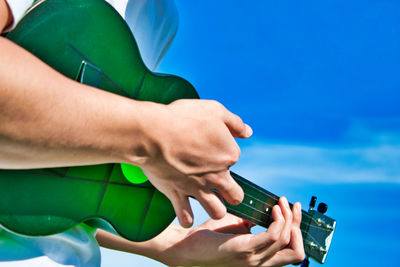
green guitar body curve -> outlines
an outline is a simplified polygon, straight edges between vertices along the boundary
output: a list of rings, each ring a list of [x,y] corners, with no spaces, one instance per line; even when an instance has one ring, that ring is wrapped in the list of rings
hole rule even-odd
[[[169,200],[146,180],[139,177],[142,183],[132,183],[125,178],[120,164],[103,164],[99,165],[42,169],[18,170],[0,170],[0,223],[3,227],[20,234],[32,236],[50,235],[62,232],[82,222],[98,227],[110,225],[121,236],[133,241],[145,241],[158,234],[170,224],[176,215]],[[102,0],[46,0],[33,8],[7,37],[32,53],[65,76],[110,92],[134,99],[150,101],[167,104],[177,99],[186,98],[198,98],[196,91],[186,80],[175,76],[155,74],[148,70],[142,60],[135,39],[126,23],[112,7]]]

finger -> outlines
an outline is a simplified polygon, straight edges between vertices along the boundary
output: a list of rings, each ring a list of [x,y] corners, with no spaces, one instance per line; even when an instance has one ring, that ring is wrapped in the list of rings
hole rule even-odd
[[[262,266],[279,266],[291,264],[301,262],[305,257],[303,242],[301,231],[297,222],[292,224],[291,239],[289,247],[284,249],[277,253],[266,261]],[[294,221],[301,217],[301,207],[299,203],[295,203],[293,207],[293,213]]]
[[[301,204],[297,201],[293,206],[292,211],[293,209],[293,221],[291,235],[290,247],[295,251],[301,253],[299,254],[304,254],[304,248],[301,230],[300,227],[301,220],[302,216],[301,211]]]
[[[282,266],[291,264],[295,264],[303,261],[305,257],[304,250],[303,248],[302,251],[303,252],[299,252],[289,248],[286,248],[275,254],[271,258],[265,259],[264,260],[263,264],[260,266]]]
[[[220,228],[223,227],[230,225],[236,225],[241,223],[245,220],[234,215],[227,213],[222,219],[218,220],[208,220],[202,224],[200,225],[212,231],[215,231]]]
[[[222,219],[218,220],[208,220],[202,224],[201,223],[200,227],[208,229],[212,231],[223,233],[238,234],[242,234],[249,233],[251,228],[256,225],[246,220],[231,214],[227,213]]]
[[[225,206],[219,198],[220,197],[216,196],[213,192],[207,192],[201,191],[196,197],[195,195],[196,198],[200,203],[212,219],[218,220],[219,219],[223,218],[226,214],[226,208]]]
[[[284,219],[281,209],[278,205],[275,205],[272,210],[272,213],[273,221],[270,225],[267,231],[259,233],[259,234],[252,236],[252,241],[251,239],[252,247],[253,249],[257,250],[261,250],[269,247],[276,242],[279,238],[285,222]],[[273,251],[274,254],[277,251]]]
[[[251,228],[255,225],[243,219],[242,219],[237,223],[228,225],[214,229],[214,231],[221,233],[230,234],[236,234],[234,235],[241,234],[250,234],[251,232]]]
[[[301,222],[302,218],[302,213],[301,206],[300,202],[296,202],[293,206],[292,210],[293,212],[293,226],[300,227]]]
[[[282,196],[279,200],[279,204],[281,208],[285,221],[284,227],[281,233],[280,242],[279,241],[280,248],[283,248],[290,244],[290,240],[291,232],[293,219],[293,215],[288,202],[286,198]]]
[[[247,138],[251,136],[253,132],[250,126],[244,123],[240,117],[226,109],[227,108],[223,107],[224,111],[224,113],[223,118],[226,125],[230,131],[232,135],[232,136],[240,138]]]
[[[243,190],[239,185],[232,177],[230,174],[229,170],[227,170],[223,172],[225,172],[225,177],[227,178],[219,178],[213,185],[218,192],[229,204],[234,205],[238,205],[242,202],[244,198],[244,194]]]
[[[178,219],[181,226],[187,228],[192,226],[193,222],[193,214],[188,197],[184,196],[181,197],[177,195],[169,197],[173,206]]]
[[[260,255],[263,258],[268,258],[272,256],[277,252],[286,247],[290,244],[292,225],[293,216],[286,198],[282,196],[279,200],[279,206],[282,212],[282,214],[284,218],[284,224],[281,230],[280,235],[272,245],[268,247],[265,247],[265,249],[261,250],[256,254]]]

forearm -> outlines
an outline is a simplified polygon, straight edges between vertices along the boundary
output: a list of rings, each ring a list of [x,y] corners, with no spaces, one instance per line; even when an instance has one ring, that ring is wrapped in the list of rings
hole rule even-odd
[[[150,240],[142,242],[133,242],[102,230],[98,229],[96,234],[96,238],[100,246],[111,249],[130,253],[145,256],[164,263],[167,264],[172,260],[168,258],[170,253],[167,252],[168,248],[172,247],[181,240],[185,238],[189,230],[178,226],[171,223],[161,234],[154,238]]]
[[[0,36],[0,168],[31,168],[93,164],[111,162],[140,162],[146,155],[146,139],[143,135],[140,122],[150,111],[156,104],[136,101],[88,86],[79,83],[67,78],[54,70],[24,49]]]

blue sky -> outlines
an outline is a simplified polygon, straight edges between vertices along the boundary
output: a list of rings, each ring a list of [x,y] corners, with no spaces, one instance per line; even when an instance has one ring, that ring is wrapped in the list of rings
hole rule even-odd
[[[191,1],[177,0],[180,17],[178,35],[159,70],[184,77],[194,84],[202,98],[215,99],[239,115],[254,128],[254,136],[249,140],[241,140],[242,158],[232,169],[278,195],[286,195],[292,201],[301,201],[305,209],[312,194],[329,205],[328,214],[337,220],[337,228],[325,266],[398,266],[397,254],[400,218],[400,111],[399,105],[400,95],[400,3],[396,1],[312,1]],[[103,250],[103,267],[112,266],[118,258],[119,266],[131,266],[134,261],[139,266],[163,266],[157,263],[126,254]],[[208,216],[196,205],[197,223],[204,221]]]
[[[394,0],[316,1],[256,1],[202,0],[192,1],[176,0],[180,21],[178,34],[158,71],[176,74],[189,80],[197,89],[202,98],[216,99],[243,118],[255,130],[251,140],[241,140],[242,156],[234,170],[276,194],[285,195],[292,201],[301,201],[305,208],[313,194],[329,205],[328,214],[337,220],[337,229],[325,266],[398,266],[397,254],[400,219],[400,111],[399,105],[400,92],[400,2]],[[162,266],[152,261],[143,261],[135,256],[103,250],[103,267],[114,266],[116,259],[121,266]],[[197,205],[197,223],[208,218]]]
[[[181,18],[178,33],[158,71],[183,76],[194,85],[202,98],[218,100],[253,127],[255,135],[249,140],[239,140],[243,156],[232,169],[278,195],[286,195],[292,202],[301,201],[305,209],[312,195],[329,204],[328,215],[337,219],[337,228],[325,266],[398,266],[398,242],[400,234],[400,130],[400,2],[396,0],[329,0],[289,1],[175,0]],[[158,263],[138,256],[102,249],[103,267],[120,266],[164,266]],[[195,204],[196,224],[206,220],[208,216]]]

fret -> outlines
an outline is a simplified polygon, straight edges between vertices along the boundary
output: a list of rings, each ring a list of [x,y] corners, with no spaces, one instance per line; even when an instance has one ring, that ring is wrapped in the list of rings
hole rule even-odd
[[[242,188],[245,193],[245,196],[241,204],[235,206],[231,205],[224,201],[224,203],[227,207],[228,212],[237,215],[236,212],[242,214],[238,216],[243,217],[243,213],[247,217],[246,219],[254,223],[262,226],[267,228],[273,221],[272,216],[272,210],[273,206],[278,204],[279,197],[268,191],[256,185],[242,177],[233,172],[230,173],[235,180]]]
[[[242,177],[232,172],[231,175],[242,188],[245,195],[241,204],[235,206],[230,204],[223,200],[226,207],[229,213],[236,215],[258,225],[268,228],[273,221],[272,214],[272,210],[273,206],[277,205],[279,201],[279,197],[268,191],[256,185]],[[317,211],[310,209],[309,212],[302,210],[302,220],[300,225],[300,229],[302,233],[304,247],[306,254],[321,263],[325,261],[332,237],[336,225],[336,221],[328,217]],[[289,203],[291,209],[294,205]]]
[[[245,193],[245,196],[242,203],[236,206],[231,205],[225,202],[225,206],[226,205],[229,212],[233,213],[237,211],[248,216],[253,223],[252,218],[258,221],[266,222],[261,226],[268,227],[272,221],[272,209],[274,205],[278,205],[279,197],[272,193],[262,188],[233,172],[230,173],[235,180],[242,188]],[[310,214],[302,209],[302,220],[300,228],[307,233],[310,221]],[[294,204],[289,203],[291,208]],[[259,223],[254,221],[254,223],[259,224]]]

